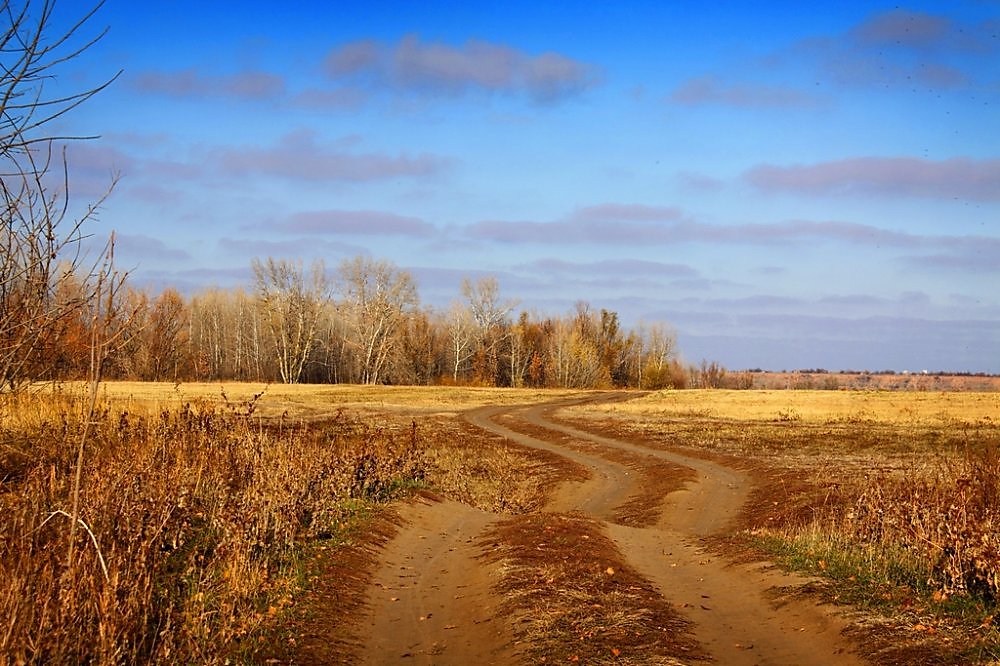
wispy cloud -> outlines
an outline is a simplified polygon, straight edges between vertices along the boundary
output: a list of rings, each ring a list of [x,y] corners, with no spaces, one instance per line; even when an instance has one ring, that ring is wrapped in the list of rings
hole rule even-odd
[[[950,257],[971,257],[970,268],[977,263],[976,257],[986,256],[1000,264],[1000,239],[984,236],[921,235],[864,224],[841,221],[790,220],[772,223],[712,224],[696,221],[676,208],[632,205],[604,204],[578,209],[566,217],[549,222],[488,220],[476,223],[466,228],[467,235],[475,239],[517,244],[559,245],[588,244],[626,247],[655,245],[662,246],[685,243],[726,244],[765,247],[795,246],[804,243],[830,242],[908,252],[907,256],[922,251],[942,253]],[[549,266],[566,270],[573,266],[567,262],[561,265],[554,262]],[[772,275],[781,269],[768,268]],[[940,257],[937,262],[944,264],[948,261]]]
[[[809,195],[877,195],[928,198],[958,198],[985,201],[1000,201],[1000,160],[978,160],[959,157],[938,161],[907,157],[859,157],[813,164],[782,166],[765,164],[754,167],[744,174],[744,179],[760,190],[790,192]]]
[[[755,108],[761,109],[774,108],[781,109],[818,107],[827,103],[824,99],[814,94],[790,87],[743,83],[728,83],[713,74],[687,80],[670,93],[668,100],[674,103],[690,106],[716,105],[750,109]]]
[[[350,181],[359,182],[401,177],[421,177],[439,173],[449,163],[445,158],[425,153],[414,156],[348,152],[341,146],[320,144],[314,132],[300,131],[286,135],[274,146],[262,148],[258,147],[230,148],[217,150],[212,156],[219,167],[227,174],[237,176],[260,174],[307,181]]]
[[[581,93],[597,85],[601,77],[596,67],[555,52],[547,52],[533,55],[506,45],[472,39],[459,46],[436,42],[426,42],[416,35],[408,35],[395,44],[385,44],[371,40],[362,40],[345,44],[331,51],[325,62],[325,70],[336,81],[356,81],[397,91],[455,96],[475,92],[526,95],[538,103],[553,103]]]
[[[688,265],[629,259],[619,259],[590,262],[573,262],[555,258],[543,258],[518,266],[519,269],[556,276],[635,276],[669,278],[696,278],[700,273]]]
[[[347,111],[359,109],[369,98],[369,93],[354,87],[342,87],[331,89],[308,88],[294,95],[291,100],[292,106],[307,109],[327,111]]]
[[[1000,50],[996,37],[997,20],[973,24],[962,24],[947,16],[903,9],[894,9],[870,16],[850,31],[850,36],[859,44],[878,47],[900,47],[924,51],[936,51],[947,50],[983,53]]]
[[[600,204],[577,209],[562,219],[550,222],[489,220],[481,221],[468,227],[468,232],[473,238],[514,243],[583,243],[636,244],[644,242],[664,242],[670,234],[678,229],[676,222],[683,218],[682,210],[674,207],[664,207],[635,204]]]
[[[104,142],[86,141],[71,141],[65,146],[67,166],[70,177],[69,188],[72,196],[90,199],[96,199],[108,193],[116,178],[129,175],[135,171],[136,161],[131,156]],[[65,185],[61,169],[53,169],[46,175],[53,190],[61,191]]]
[[[415,217],[403,216],[387,212],[364,210],[358,211],[336,210],[321,211],[302,212],[293,215],[285,222],[273,227],[285,231],[322,235],[395,235],[417,237],[428,237],[435,233],[434,225]]]
[[[263,71],[249,70],[233,74],[221,75],[206,74],[194,68],[171,72],[159,71],[149,71],[140,73],[131,79],[131,87],[140,92],[168,95],[175,97],[230,97],[251,100],[266,100],[281,98],[286,90],[286,83],[283,77]]]
[[[688,188],[707,192],[720,191],[724,189],[726,185],[726,181],[706,174],[689,171],[681,171],[676,174],[675,179],[682,185]]]
[[[963,23],[946,16],[902,9],[895,9],[871,15],[842,34],[805,40],[789,51],[776,57],[776,61],[784,60],[798,65],[805,61],[818,66],[818,75],[839,85],[854,87],[920,88],[932,90],[945,90],[974,86],[991,85],[990,81],[977,80],[975,73],[984,69],[971,65],[978,60],[982,65],[992,61],[1000,50],[995,22]]]
[[[910,269],[930,269],[946,271],[958,271],[979,274],[1000,274],[1000,242],[993,242],[992,247],[989,243],[975,247],[959,248],[955,251],[950,253],[933,253],[922,255],[908,255],[898,259]]]
[[[192,258],[188,252],[167,246],[163,241],[146,235],[138,234],[116,234],[116,252],[126,264],[131,261],[160,260],[186,260]]]
[[[195,294],[216,287],[240,287],[245,288],[252,283],[253,275],[248,263],[243,267],[220,268],[201,268],[175,271],[163,270],[151,270],[143,271],[141,278],[136,284],[143,284],[158,289],[169,287],[179,289],[182,293]]]
[[[577,208],[568,216],[567,221],[571,223],[612,222],[640,221],[645,222],[657,222],[677,220],[683,218],[683,212],[680,208],[637,204],[627,204],[606,203]]]
[[[313,237],[286,238],[278,240],[238,237],[223,237],[218,242],[218,247],[230,255],[245,258],[249,264],[249,258],[266,256],[279,257],[305,257],[338,255],[342,256],[365,255],[370,253],[363,246]]]

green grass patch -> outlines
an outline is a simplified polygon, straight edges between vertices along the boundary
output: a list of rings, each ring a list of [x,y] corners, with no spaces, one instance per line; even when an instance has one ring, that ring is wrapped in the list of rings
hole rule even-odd
[[[807,590],[818,593],[828,602],[851,605],[897,624],[902,630],[959,633],[971,647],[966,652],[972,663],[984,663],[1000,658],[1000,635],[995,624],[998,608],[994,601],[972,594],[944,594],[934,585],[919,557],[904,551],[855,543],[815,531],[806,531],[794,536],[759,530],[742,535],[746,543],[783,568],[820,579],[820,585],[807,585]]]

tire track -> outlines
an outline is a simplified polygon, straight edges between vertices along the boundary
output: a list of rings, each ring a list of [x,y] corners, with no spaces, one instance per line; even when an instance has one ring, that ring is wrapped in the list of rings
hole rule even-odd
[[[732,565],[702,548],[699,539],[724,528],[738,514],[750,491],[750,481],[742,472],[711,462],[603,436],[551,421],[547,415],[560,408],[595,400],[591,397],[523,407],[485,408],[466,413],[465,418],[474,425],[523,445],[556,453],[590,469],[590,481],[564,484],[548,508],[557,511],[576,510],[607,522],[608,532],[633,565],[695,623],[694,635],[717,662],[737,666],[807,664],[853,665],[866,663],[850,652],[851,644],[841,633],[848,624],[829,609],[795,599],[777,607],[766,598],[772,587],[804,583],[804,578],[772,572],[761,566]],[[631,528],[611,523],[616,507],[634,491],[634,479],[622,465],[531,436],[494,421],[505,413],[530,426],[543,428],[600,445],[687,466],[697,472],[697,480],[669,497],[659,525],[654,528]],[[622,399],[622,394],[610,394],[595,399]]]
[[[477,662],[507,664],[518,662],[512,631],[498,615],[499,598],[491,591],[496,569],[482,564],[477,543],[482,533],[495,523],[498,516],[450,501],[436,502],[419,499],[400,508],[400,519],[405,525],[385,550],[366,603],[367,611],[359,623],[363,630],[363,650],[347,663],[375,666],[394,663],[465,666]]]

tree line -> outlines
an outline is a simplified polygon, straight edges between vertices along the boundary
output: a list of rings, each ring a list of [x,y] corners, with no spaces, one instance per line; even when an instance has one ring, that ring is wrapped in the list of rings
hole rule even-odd
[[[501,297],[499,282],[494,277],[462,281],[459,295],[446,309],[422,306],[413,276],[389,262],[360,256],[342,262],[331,274],[320,260],[307,267],[300,261],[269,258],[252,261],[253,284],[230,289],[208,288],[186,297],[171,287],[157,293],[130,288],[119,292],[117,305],[97,320],[88,308],[58,307],[58,302],[77,303],[90,301],[91,280],[78,280],[62,272],[50,296],[57,317],[52,318],[32,360],[20,369],[30,379],[70,379],[87,376],[95,327],[102,327],[101,338],[114,340],[104,353],[102,375],[108,378],[168,381],[235,381],[388,384],[464,384],[507,387],[638,388],[683,387],[689,383],[688,370],[679,362],[674,334],[662,323],[645,324],[626,331],[615,312],[580,302],[569,312],[555,316],[517,310],[517,301]]]

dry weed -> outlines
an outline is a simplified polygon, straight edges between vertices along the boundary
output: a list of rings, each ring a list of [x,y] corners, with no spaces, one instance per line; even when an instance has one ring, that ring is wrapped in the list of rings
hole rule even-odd
[[[939,595],[970,594],[991,603],[1000,599],[1000,439],[994,435],[990,440],[970,444],[961,458],[944,460],[940,465],[914,467],[901,474],[882,473],[873,478],[842,523],[847,534],[863,543],[910,553],[921,563],[928,583],[938,590]]]
[[[384,499],[423,476],[423,454],[414,428],[400,434],[344,419],[308,427],[267,426],[253,417],[253,401],[241,406],[184,405],[155,415],[133,414],[104,404],[92,422],[92,435],[82,473],[77,555],[67,567],[69,505],[74,461],[73,443],[83,426],[81,405],[75,398],[59,395],[0,396],[0,509],[6,518],[0,525],[0,607],[7,622],[0,636],[0,652],[16,663],[218,663],[247,647],[288,601],[296,550],[306,540],[335,535],[348,518],[351,502]]]

